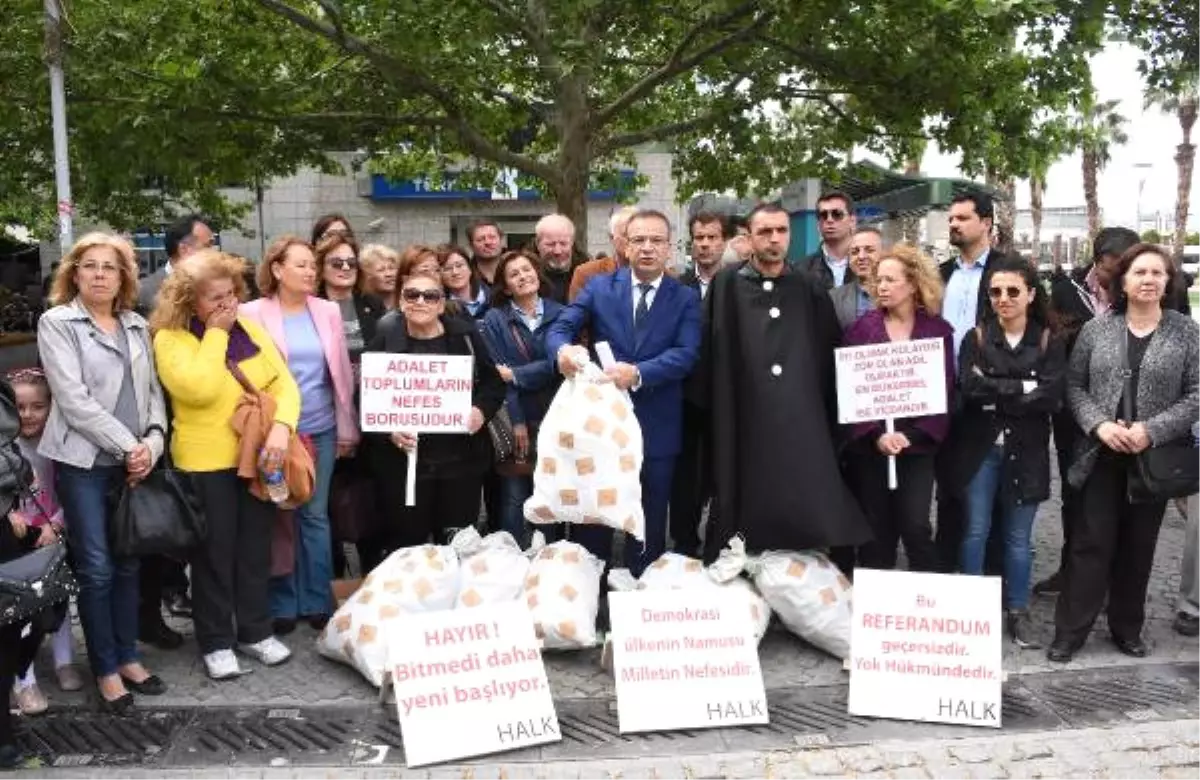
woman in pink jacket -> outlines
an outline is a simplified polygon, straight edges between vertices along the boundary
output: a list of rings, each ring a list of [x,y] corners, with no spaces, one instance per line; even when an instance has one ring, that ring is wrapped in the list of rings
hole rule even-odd
[[[313,497],[295,511],[295,560],[293,573],[271,579],[270,597],[275,633],[281,636],[294,630],[297,619],[306,619],[315,629],[323,628],[334,606],[330,585],[333,575],[328,500],[335,460],[353,454],[359,438],[354,407],[354,382],[339,306],[314,296],[317,284],[322,275],[311,246],[301,238],[286,235],[273,242],[257,271],[257,283],[263,297],[241,306],[241,313],[263,325],[287,362],[301,392],[301,411],[296,433],[310,440],[317,470]]]

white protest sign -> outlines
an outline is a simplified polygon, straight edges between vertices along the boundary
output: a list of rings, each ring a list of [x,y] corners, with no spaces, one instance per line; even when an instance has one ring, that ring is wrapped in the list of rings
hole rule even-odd
[[[707,588],[702,591],[682,590],[610,592],[609,598],[619,729],[623,733],[768,723],[767,703],[752,622],[743,596]]]
[[[851,638],[851,663],[848,711],[856,715],[1000,728],[1001,722],[1002,655],[1001,578],[857,569],[854,578],[854,620]]]
[[[376,353],[363,353],[361,370],[361,427],[364,432],[465,433],[470,412],[473,383],[473,357],[465,355],[427,355]]]
[[[887,434],[894,432],[893,420],[900,418],[944,414],[947,410],[947,397],[944,342],[940,337],[836,349],[835,359],[839,422],[843,424],[883,420]],[[896,489],[895,458],[889,457],[889,487]]]
[[[394,621],[388,635],[390,672],[396,700],[407,765],[413,767],[561,740],[559,726],[531,616],[523,601],[491,604],[486,610],[453,610],[408,614]]]

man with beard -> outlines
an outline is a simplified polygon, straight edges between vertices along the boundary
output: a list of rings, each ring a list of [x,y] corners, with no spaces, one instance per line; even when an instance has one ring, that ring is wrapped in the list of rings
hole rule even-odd
[[[820,196],[817,203],[817,219],[822,242],[818,251],[799,261],[796,267],[816,279],[828,290],[838,287],[852,280],[855,276],[849,267],[849,252],[851,240],[857,225],[852,200],[847,194],[837,191],[831,191]]]
[[[539,220],[535,227],[535,245],[542,264],[542,270],[552,287],[551,298],[565,305],[568,301],[568,291],[570,282],[576,266],[574,250],[575,228],[573,222],[564,215],[554,213],[546,216]]]
[[[712,561],[731,537],[741,534],[750,552],[770,550],[807,550],[863,544],[872,537],[866,519],[842,479],[836,453],[837,410],[834,352],[840,341],[840,329],[826,288],[809,275],[788,267],[789,215],[779,205],[761,204],[748,217],[752,254],[749,263],[719,272],[708,289],[702,361],[697,370],[701,399],[710,413],[714,507],[705,541],[705,559]]]
[[[674,552],[692,557],[701,554],[699,531],[703,509],[711,496],[711,481],[707,476],[706,460],[709,456],[703,448],[707,436],[707,416],[697,401],[696,378],[694,374],[684,386],[683,419],[683,442],[676,465],[670,503],[670,529]],[[712,280],[721,268],[730,231],[728,218],[718,213],[703,211],[693,217],[690,226],[693,266],[680,276],[679,282],[696,290],[702,300],[706,298]]]
[[[467,229],[467,235],[473,255],[471,262],[477,271],[481,280],[490,289],[495,285],[495,274],[500,258],[504,251],[503,234],[498,224],[491,220],[479,220],[470,224]]]

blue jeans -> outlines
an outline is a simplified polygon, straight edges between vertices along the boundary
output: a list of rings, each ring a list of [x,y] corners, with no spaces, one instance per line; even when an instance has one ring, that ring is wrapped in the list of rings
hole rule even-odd
[[[336,430],[332,429],[312,436],[315,454],[315,479],[313,497],[294,512],[295,532],[295,564],[291,574],[270,579],[270,602],[272,618],[292,619],[301,616],[329,615],[333,608],[331,582],[333,575],[331,529],[328,514],[328,505],[331,481],[336,459]]]
[[[500,530],[509,532],[518,543],[525,547],[527,543],[526,538],[529,535],[523,509],[525,501],[532,495],[532,476],[500,476],[499,480],[500,486]]]
[[[64,512],[68,537],[80,592],[77,601],[90,664],[94,674],[99,677],[115,674],[121,666],[137,662],[139,591],[139,562],[136,557],[114,558],[109,551],[109,492],[121,485],[126,474],[124,466],[102,466],[84,469],[56,462],[55,476],[57,495]]]
[[[992,511],[1002,475],[1005,452],[1003,446],[993,447],[968,485],[966,493],[966,527],[961,549],[961,573],[972,575],[983,575],[987,543],[992,523]],[[1004,557],[1005,609],[1026,609],[1028,605],[1032,563],[1031,534],[1038,503],[1017,504],[1003,495],[1000,502],[1004,544]]]

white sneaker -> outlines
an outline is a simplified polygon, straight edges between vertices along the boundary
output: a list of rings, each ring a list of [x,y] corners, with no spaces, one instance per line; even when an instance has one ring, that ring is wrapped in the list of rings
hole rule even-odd
[[[244,672],[240,668],[236,657],[233,651],[229,649],[223,649],[202,656],[209,676],[214,680],[223,680],[241,676]]]
[[[286,662],[291,656],[291,651],[280,641],[275,636],[271,636],[254,644],[244,644],[239,646],[240,651],[252,657],[267,666],[275,666]]]

